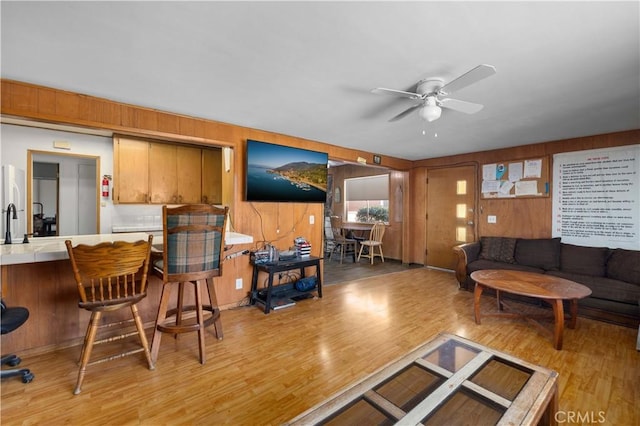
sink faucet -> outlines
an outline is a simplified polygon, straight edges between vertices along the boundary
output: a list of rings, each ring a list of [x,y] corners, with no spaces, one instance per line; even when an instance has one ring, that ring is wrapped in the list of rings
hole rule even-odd
[[[13,219],[17,219],[17,213],[15,205],[13,203],[9,203],[7,207],[6,214],[7,214],[6,219],[6,223],[5,244],[11,244],[10,220],[11,219],[10,214],[13,209]]]

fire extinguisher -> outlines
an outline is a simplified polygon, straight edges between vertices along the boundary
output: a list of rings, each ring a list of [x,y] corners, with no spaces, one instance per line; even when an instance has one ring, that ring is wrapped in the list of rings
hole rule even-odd
[[[101,193],[102,191],[102,197],[108,198],[109,196],[109,176],[105,175],[103,177],[101,187],[102,185]]]

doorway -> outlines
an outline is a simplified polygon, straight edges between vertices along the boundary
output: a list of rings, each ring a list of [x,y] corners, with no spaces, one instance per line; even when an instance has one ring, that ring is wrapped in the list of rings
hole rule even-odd
[[[453,247],[462,243],[475,241],[476,184],[477,166],[465,166],[427,170],[427,246],[426,265],[433,267],[451,270],[455,267],[456,257],[453,251]]]
[[[27,207],[27,217],[32,218],[28,223],[28,233],[38,236],[48,236],[57,235],[62,236],[92,234],[100,233],[99,229],[99,194],[98,190],[99,176],[99,157],[28,150]]]
[[[33,169],[32,202],[33,214],[29,216],[32,217],[32,232],[34,237],[51,236],[57,235],[57,226],[59,190],[59,163],[54,163],[37,161],[33,161]]]

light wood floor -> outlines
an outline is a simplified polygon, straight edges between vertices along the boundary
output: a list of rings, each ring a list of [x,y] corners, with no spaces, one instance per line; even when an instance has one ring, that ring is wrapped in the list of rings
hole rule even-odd
[[[222,312],[225,339],[218,342],[210,332],[207,337],[207,365],[199,365],[195,335],[183,335],[176,342],[167,335],[163,340],[156,371],[149,371],[141,354],[89,368],[81,395],[73,396],[79,348],[23,357],[23,364],[32,369],[36,377],[32,383],[24,384],[18,379],[3,380],[1,391],[1,421],[3,425],[28,424],[119,424],[277,425],[282,423],[442,332],[453,333],[557,371],[559,375],[559,410],[597,423],[601,415],[609,425],[640,425],[640,353],[635,350],[636,330],[580,318],[576,330],[566,329],[563,351],[554,350],[549,337],[522,320],[486,317],[480,326],[473,322],[472,293],[458,290],[453,274],[420,268],[340,285],[326,286],[323,299],[301,301],[295,306],[264,315],[258,307],[245,307]],[[482,309],[493,309],[494,301],[487,295]],[[474,419],[474,424],[480,424],[482,419]]]

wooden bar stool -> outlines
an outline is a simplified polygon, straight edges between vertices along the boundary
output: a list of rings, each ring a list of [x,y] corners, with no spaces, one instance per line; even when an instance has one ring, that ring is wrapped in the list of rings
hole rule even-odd
[[[120,241],[100,243],[96,245],[80,244],[73,248],[71,239],[65,241],[80,298],[79,307],[91,312],[91,316],[85,337],[81,353],[80,365],[74,394],[80,394],[87,366],[116,359],[139,352],[144,352],[150,371],[154,369],[154,364],[151,360],[148,343],[137,307],[137,304],[147,296],[147,277],[152,239],[151,234],[146,241],[128,242]],[[89,362],[94,344],[109,343],[138,334],[141,347],[105,357]],[[132,319],[101,324],[102,315],[130,307]],[[108,331],[107,335],[95,340],[99,330]],[[135,330],[131,332],[131,322],[135,323]]]
[[[205,346],[205,328],[211,324],[215,325],[216,336],[220,341],[223,337],[221,319],[214,287],[213,278],[221,275],[224,236],[228,211],[228,207],[220,208],[205,204],[191,204],[170,208],[163,205],[163,248],[162,259],[154,262],[154,272],[163,279],[163,286],[151,348],[151,356],[154,363],[157,361],[162,333],[178,334],[192,332],[198,332],[200,364],[206,364]],[[195,305],[185,305],[184,284],[193,285]],[[177,299],[175,308],[169,309],[172,291],[177,285]],[[203,303],[203,287],[206,287],[209,298],[209,304]],[[183,315],[195,311],[195,318]]]

